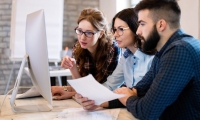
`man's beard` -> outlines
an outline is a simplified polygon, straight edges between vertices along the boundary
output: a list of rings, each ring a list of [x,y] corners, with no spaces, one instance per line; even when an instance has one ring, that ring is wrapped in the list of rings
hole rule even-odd
[[[152,30],[147,38],[148,39],[144,39],[144,37],[139,35],[139,38],[145,41],[144,42],[143,44],[142,42],[142,50],[144,53],[148,53],[154,51],[156,51],[156,47],[160,39],[160,37],[156,29],[156,25],[154,25],[153,30]]]

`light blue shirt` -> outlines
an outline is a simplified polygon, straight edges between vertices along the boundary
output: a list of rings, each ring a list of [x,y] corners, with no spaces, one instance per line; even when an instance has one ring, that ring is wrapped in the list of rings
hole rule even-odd
[[[134,54],[128,49],[127,48],[123,55],[120,59],[120,60],[116,68],[110,76],[108,77],[106,82],[102,84],[110,90],[114,90],[119,87],[123,84],[124,84],[128,87],[131,88],[137,84],[143,77],[150,68],[154,55],[147,55],[142,52],[138,49]]]

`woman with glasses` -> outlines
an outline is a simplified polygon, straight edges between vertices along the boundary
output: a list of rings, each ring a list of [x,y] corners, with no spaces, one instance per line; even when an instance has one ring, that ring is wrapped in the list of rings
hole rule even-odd
[[[122,85],[131,88],[139,82],[150,68],[152,60],[154,56],[155,51],[150,51],[147,53],[142,52],[140,48],[141,48],[141,42],[138,38],[136,34],[137,29],[138,25],[138,20],[137,15],[134,11],[134,8],[128,8],[121,11],[115,15],[112,21],[112,32],[114,37],[120,48],[126,48],[124,53],[119,62],[117,67],[110,77],[108,77],[106,82],[102,84],[111,90],[115,90],[117,88]]]
[[[75,29],[78,39],[78,41],[73,48],[73,56],[72,58],[68,56],[64,57],[61,64],[62,67],[70,70],[72,74],[72,78],[74,79],[79,78],[85,76],[89,74],[92,74],[95,79],[100,83],[104,83],[107,79],[108,76],[113,72],[117,65],[119,57],[120,50],[117,46],[117,44],[110,39],[107,34],[107,22],[103,14],[99,10],[90,8],[91,9],[84,9],[81,13],[77,21],[78,25]],[[68,86],[66,86],[63,88],[59,86],[53,86],[52,89],[52,93],[55,99],[65,99],[70,98],[77,93],[72,91],[74,91],[72,87]]]
[[[141,42],[138,38],[136,34],[136,33],[138,26],[138,20],[137,15],[134,11],[134,8],[128,8],[121,11],[115,15],[112,21],[112,33],[120,48],[126,48],[124,53],[119,62],[116,68],[112,74],[108,77],[106,82],[102,84],[111,90],[115,90],[117,88],[121,86],[125,86],[131,88],[138,83],[150,68],[152,60],[154,56],[155,51],[150,51],[146,54],[142,52],[141,47]],[[95,109],[98,106],[94,105],[94,100],[89,100],[85,97],[82,97],[80,94],[76,94],[76,99],[80,102],[84,109],[89,110]],[[101,107],[107,107],[111,108],[120,107],[124,107],[118,99],[112,101],[106,102],[101,105]]]

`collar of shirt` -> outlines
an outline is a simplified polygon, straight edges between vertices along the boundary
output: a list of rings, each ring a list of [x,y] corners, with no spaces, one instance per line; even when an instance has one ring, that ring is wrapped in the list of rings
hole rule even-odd
[[[186,35],[183,31],[184,30],[178,29],[169,39],[161,49],[160,51],[155,54],[155,57],[156,55],[159,59],[163,53],[169,45],[173,42],[178,40],[183,37],[188,36],[190,35]]]
[[[126,49],[123,55],[125,59],[129,56],[134,54],[127,48]]]
[[[139,59],[139,60],[143,60],[144,59],[144,55],[142,54],[145,54],[141,52],[140,49],[137,49],[135,53],[134,54],[127,48],[123,55],[124,55],[124,57],[125,59],[129,57],[131,55],[135,55],[133,56]]]
[[[138,50],[134,53],[134,56],[140,60],[144,60],[144,56],[145,58],[143,51],[142,53],[140,49],[136,49]]]

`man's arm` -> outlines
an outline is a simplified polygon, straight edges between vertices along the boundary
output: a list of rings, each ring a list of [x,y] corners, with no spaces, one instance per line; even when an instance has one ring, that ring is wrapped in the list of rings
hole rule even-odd
[[[144,96],[150,87],[152,83],[154,78],[152,77],[154,77],[154,73],[153,72],[155,68],[156,60],[155,61],[156,58],[156,56],[154,60],[153,60],[149,71],[146,73],[142,79],[142,80],[139,81],[136,85],[135,87],[134,85],[134,89],[137,90],[137,96],[141,97]]]
[[[125,97],[119,99],[121,103],[125,106],[126,106],[126,102],[129,97],[132,96],[137,96],[136,89],[132,88],[134,89],[131,89],[126,87],[122,87],[117,89],[114,91],[114,92],[118,94],[125,94]]]
[[[172,48],[166,52],[164,56],[162,56],[162,57],[157,65],[157,67],[159,67],[158,71],[154,71],[157,73],[150,87],[144,95],[140,97],[132,96],[127,99],[126,104],[127,109],[136,117],[140,119],[158,119],[159,117],[163,112],[166,108],[168,106],[172,104],[178,97],[182,91],[191,79],[194,74],[194,69],[192,65],[194,64],[192,58],[190,54],[184,47],[180,46],[175,46],[177,47]],[[145,82],[142,84],[149,84],[149,81],[144,79],[140,82]],[[139,95],[139,90],[138,93]]]

